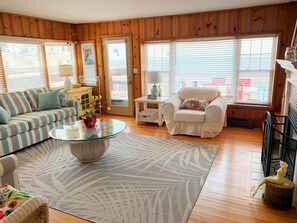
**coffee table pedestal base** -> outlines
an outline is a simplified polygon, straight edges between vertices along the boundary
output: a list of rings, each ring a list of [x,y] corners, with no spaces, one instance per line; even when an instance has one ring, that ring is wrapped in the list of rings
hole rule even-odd
[[[107,150],[109,146],[109,140],[107,139],[105,140],[93,140],[84,142],[74,143],[70,143],[69,145],[71,153],[80,161],[83,162],[92,162],[97,160],[101,158]]]

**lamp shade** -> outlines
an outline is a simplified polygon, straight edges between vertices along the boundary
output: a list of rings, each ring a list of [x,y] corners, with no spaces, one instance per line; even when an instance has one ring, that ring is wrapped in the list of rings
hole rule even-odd
[[[152,72],[148,72],[148,83],[154,84],[159,83],[163,82],[162,81],[162,76],[160,72],[158,71],[150,71]]]
[[[64,77],[73,76],[73,66],[70,64],[66,64],[62,65],[59,65],[59,75],[60,77]]]

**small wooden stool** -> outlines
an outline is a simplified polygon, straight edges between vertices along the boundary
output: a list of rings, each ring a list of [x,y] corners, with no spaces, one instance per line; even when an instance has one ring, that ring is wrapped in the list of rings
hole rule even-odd
[[[273,208],[281,210],[286,210],[291,208],[292,204],[294,189],[295,186],[293,182],[288,179],[285,179],[285,182],[282,184],[276,184],[268,182],[266,184],[265,191],[262,196],[262,199],[265,204]]]

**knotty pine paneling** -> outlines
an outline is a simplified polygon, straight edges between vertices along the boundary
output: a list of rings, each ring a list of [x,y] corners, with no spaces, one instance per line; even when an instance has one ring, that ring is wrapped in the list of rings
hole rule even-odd
[[[6,13],[0,11],[0,35],[28,37],[63,40],[68,40],[71,31],[72,36],[72,40],[84,41],[91,40],[95,41],[96,45],[97,64],[102,86],[104,87],[104,70],[102,56],[102,45],[101,36],[112,35],[131,34],[132,56],[133,67],[138,68],[139,72],[135,74],[133,80],[134,90],[133,94],[135,98],[141,96],[142,89],[141,84],[141,43],[145,41],[177,39],[201,37],[215,37],[233,35],[244,35],[274,33],[280,34],[280,43],[277,58],[283,58],[286,47],[290,45],[295,22],[297,18],[297,3],[292,3],[237,9],[178,15],[133,19],[129,19],[114,21],[73,25],[44,19]],[[283,70],[277,66],[276,73],[274,80],[274,85],[273,102],[274,110],[278,111],[281,107],[282,95],[285,83],[285,75]],[[242,106],[236,110],[229,105],[228,112],[228,116],[245,118],[262,116],[267,108],[261,108],[253,109]],[[81,67],[81,62],[77,64]]]
[[[248,33],[251,32],[251,25],[252,9],[250,8],[246,8],[239,11],[239,21],[238,26],[237,28],[239,33],[244,33],[244,32]]]
[[[0,12],[0,35],[36,38],[48,39],[65,40],[69,40],[68,37],[71,31],[72,33],[72,40],[75,40],[75,26],[67,23],[58,22],[50,20],[43,19],[26,16],[18,15],[2,12]]]
[[[283,58],[286,47],[290,45],[295,22],[297,18],[297,3],[282,4],[218,11],[177,15],[114,21],[98,23],[96,25],[96,33],[93,39],[85,32],[90,32],[88,28],[88,24],[81,24],[76,26],[77,39],[79,40],[97,40],[97,44],[102,45],[101,36],[106,35],[117,35],[130,33],[132,38],[132,44],[133,66],[139,69],[139,73],[135,75],[133,80],[134,88],[134,97],[140,97],[142,92],[141,85],[141,43],[145,41],[179,39],[201,37],[215,37],[235,35],[246,35],[276,33],[280,35],[280,43],[277,58]],[[255,108],[248,106],[228,106],[228,117],[241,118],[252,118],[256,120],[257,126],[260,126],[264,116],[265,111],[272,108],[259,107]],[[277,66],[274,82],[273,105],[271,112],[280,110],[285,80],[284,71]],[[102,46],[97,46],[98,70],[100,76],[104,77],[104,72],[102,56]]]

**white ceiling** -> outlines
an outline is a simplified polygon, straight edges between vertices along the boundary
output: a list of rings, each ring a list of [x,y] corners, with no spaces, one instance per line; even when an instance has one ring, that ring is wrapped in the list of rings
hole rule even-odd
[[[285,3],[297,0],[0,0],[0,11],[48,19],[76,24],[80,23],[84,23],[135,18],[179,14],[228,9],[239,8],[253,6],[274,4],[281,3]]]

